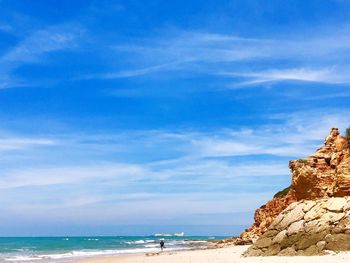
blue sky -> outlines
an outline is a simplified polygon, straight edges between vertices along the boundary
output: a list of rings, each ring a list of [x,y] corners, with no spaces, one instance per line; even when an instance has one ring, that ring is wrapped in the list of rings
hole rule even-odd
[[[255,0],[229,1],[136,1],[20,1],[0,0],[0,222],[0,235],[150,234],[162,231],[184,231],[194,234],[237,234],[253,221],[253,210],[290,183],[288,160],[304,157],[320,146],[331,127],[338,127],[343,131],[350,123],[350,64],[350,1],[343,0],[305,1],[259,1]]]

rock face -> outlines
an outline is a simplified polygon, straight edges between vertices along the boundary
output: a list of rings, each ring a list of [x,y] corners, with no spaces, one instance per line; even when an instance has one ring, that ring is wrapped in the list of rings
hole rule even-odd
[[[314,200],[306,200],[295,202],[290,205],[275,218],[265,233],[245,252],[245,256],[265,256],[282,255],[286,256],[301,255],[315,255],[326,254],[328,250],[335,251],[339,251],[350,250],[350,197],[334,197],[332,198],[325,198]]]
[[[340,135],[338,128],[333,128],[330,133],[326,138],[324,142],[324,146],[320,148],[314,153],[305,159],[290,161],[289,166],[292,172],[292,182],[289,190],[284,196],[277,196],[255,211],[254,224],[249,228],[237,239],[236,244],[245,244],[253,242],[266,231],[273,220],[281,212],[290,204],[296,201],[303,200],[312,200],[317,198],[330,197],[341,197],[350,195],[350,146],[347,138]]]
[[[338,196],[338,197],[350,195],[350,151],[348,145],[348,140],[344,137],[340,135],[338,129],[333,128],[325,140],[323,147],[319,148],[316,152],[305,159],[301,160],[295,160],[290,162],[289,166],[292,171],[292,188],[295,192],[296,196],[298,200],[307,199],[312,199],[322,197]]]
[[[240,237],[236,239],[235,244],[240,245],[249,244],[255,241],[260,235],[264,233],[272,222],[274,218],[290,204],[296,200],[295,196],[291,190],[286,196],[276,197],[269,201],[267,203],[256,210],[254,216],[254,224],[248,229],[242,233]]]
[[[216,248],[221,248],[225,247],[232,246],[235,244],[235,238],[228,238],[230,239],[216,240],[212,240],[208,242],[207,248],[213,249]]]

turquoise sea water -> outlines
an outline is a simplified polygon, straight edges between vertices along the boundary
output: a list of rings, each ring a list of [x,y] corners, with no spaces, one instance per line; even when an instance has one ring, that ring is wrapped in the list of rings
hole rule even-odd
[[[0,262],[65,262],[74,260],[81,257],[87,257],[103,255],[111,255],[135,253],[155,252],[160,250],[159,243],[162,238],[165,242],[166,250],[180,250],[206,247],[208,240],[221,239],[225,237],[203,236],[165,237],[143,236],[138,236],[94,237],[89,237],[0,237]]]

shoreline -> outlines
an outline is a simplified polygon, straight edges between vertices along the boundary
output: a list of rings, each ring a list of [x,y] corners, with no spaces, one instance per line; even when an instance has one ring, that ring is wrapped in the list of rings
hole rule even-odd
[[[113,254],[108,254],[102,255],[104,254],[93,256],[89,256],[71,259],[69,262],[80,263],[100,262],[105,262],[105,260],[111,260],[113,259],[119,261],[119,259],[138,257],[142,256],[143,257],[151,257],[164,256],[173,255],[178,253],[187,252],[212,250],[225,248],[227,247],[207,247],[205,248],[194,248],[176,249],[172,249],[168,250],[166,249],[163,251],[158,250],[160,251],[141,252]]]
[[[317,260],[318,263],[343,263],[350,262],[350,252],[343,252],[320,256],[294,256],[290,257],[286,256],[258,257],[243,257],[242,254],[249,246],[248,244],[244,246],[232,246],[220,248],[212,248],[196,250],[167,251],[158,253],[152,253],[152,255],[142,254],[119,255],[107,256],[102,256],[91,258],[80,259],[71,262],[78,263],[165,263],[224,263],[254,263],[258,262],[263,263],[307,263],[313,260]]]
[[[174,263],[178,261],[178,257],[189,256],[192,260],[192,255],[196,257],[200,254],[204,255],[209,254],[213,254],[208,251],[214,251],[219,253],[224,252],[233,248],[232,246],[227,247],[218,247],[198,248],[194,248],[184,249],[153,252],[143,253],[144,252],[126,254],[104,255],[82,258],[69,261],[75,263],[101,263],[124,262],[167,262]],[[243,253],[250,245],[244,246],[233,246],[237,249],[234,250],[239,250]],[[209,262],[214,262],[213,260]],[[175,259],[176,261],[171,260]]]
[[[132,255],[143,255],[147,254],[151,255],[160,252],[159,240],[165,240],[166,244],[165,253],[184,250],[205,249],[216,240],[221,241],[220,237],[204,236],[202,237],[196,236],[158,238],[147,236],[117,236],[95,237],[27,237],[0,238],[0,246],[4,252],[7,248],[11,253],[0,253],[0,262],[72,262],[87,259],[114,256],[122,257]],[[27,251],[19,250],[23,247],[32,247]]]

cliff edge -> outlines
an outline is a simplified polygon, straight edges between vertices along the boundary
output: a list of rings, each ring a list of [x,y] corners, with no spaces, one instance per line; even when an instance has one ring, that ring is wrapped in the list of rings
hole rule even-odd
[[[330,198],[324,198],[313,200],[304,200],[295,202],[290,205],[274,219],[266,232],[260,236],[258,240],[243,254],[246,256],[272,256],[276,255],[283,256],[307,256],[328,254],[332,251],[337,252],[350,250],[350,197],[332,197]]]
[[[340,135],[338,128],[332,128],[329,135],[326,138],[322,147],[305,159],[301,159],[290,161],[289,166],[292,173],[292,179],[291,186],[283,191],[275,195],[273,199],[268,202],[255,211],[254,218],[254,222],[252,226],[244,231],[236,241],[236,244],[248,244],[257,240],[261,235],[265,233],[275,218],[293,202],[305,200],[313,200],[321,198],[338,197],[350,196],[350,147],[348,138]]]

